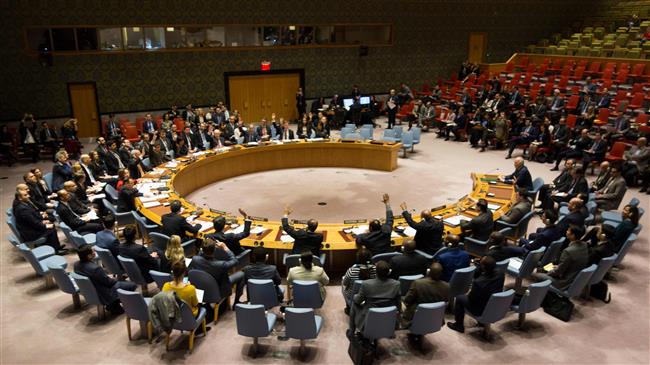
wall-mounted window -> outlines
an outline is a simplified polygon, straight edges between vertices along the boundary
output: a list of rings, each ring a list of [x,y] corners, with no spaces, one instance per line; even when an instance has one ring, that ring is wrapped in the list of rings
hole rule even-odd
[[[103,51],[119,51],[124,49],[123,45],[121,28],[99,28],[99,39],[100,49]]]
[[[98,49],[97,28],[76,28],[77,42],[79,51],[94,51]]]
[[[122,28],[122,33],[124,48],[126,50],[131,50],[144,49],[144,35],[143,28],[138,26],[132,27],[126,27]]]
[[[165,48],[165,36],[163,27],[156,27],[152,28],[144,28],[145,45],[145,49],[160,49]]]

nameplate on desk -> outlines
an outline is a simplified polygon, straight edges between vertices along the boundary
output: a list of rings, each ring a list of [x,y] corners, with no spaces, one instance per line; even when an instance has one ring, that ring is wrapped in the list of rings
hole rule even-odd
[[[227,215],[227,212],[219,210],[214,209],[210,209],[209,208],[210,212],[221,215]]]
[[[268,218],[262,217],[249,216],[249,220],[250,219],[254,221],[259,221],[268,222]]]
[[[401,214],[397,214],[399,215],[393,215],[393,219],[399,219],[403,218],[403,215]]]
[[[292,223],[295,224],[307,225],[308,221],[309,220],[303,219],[294,219],[293,218]]]
[[[441,205],[443,206],[439,206],[437,207],[431,208],[431,212],[442,210],[446,208],[446,205]]]
[[[373,144],[377,144],[382,145],[386,142],[385,141],[377,140],[371,140],[370,143]]]
[[[344,224],[354,224],[365,223],[368,221],[365,219],[352,219],[350,220],[344,220]]]
[[[357,141],[358,140],[350,139],[341,139],[340,141],[343,143],[356,143]]]

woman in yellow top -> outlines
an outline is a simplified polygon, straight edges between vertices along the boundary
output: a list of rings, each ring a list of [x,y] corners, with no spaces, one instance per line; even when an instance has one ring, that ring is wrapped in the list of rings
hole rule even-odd
[[[197,296],[196,289],[192,284],[183,282],[186,270],[185,262],[182,260],[173,264],[172,270],[173,280],[164,284],[162,291],[168,291],[173,290],[181,300],[191,307],[193,316],[197,316],[199,312],[199,304]]]

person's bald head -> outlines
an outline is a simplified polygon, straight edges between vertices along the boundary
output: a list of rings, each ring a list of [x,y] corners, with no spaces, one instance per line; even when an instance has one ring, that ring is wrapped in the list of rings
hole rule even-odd
[[[645,147],[647,144],[647,139],[644,137],[640,137],[637,141],[637,145],[640,147]]]
[[[516,157],[514,160],[514,164],[515,168],[518,168],[524,165],[524,159],[521,157]]]
[[[403,243],[403,252],[406,253],[412,253],[414,252],[416,248],[416,244],[414,240],[409,240]]]
[[[582,208],[583,202],[580,198],[576,197],[573,197],[569,202],[568,206],[571,212],[576,211]]]
[[[307,227],[309,231],[313,232],[317,229],[318,225],[318,221],[317,220],[312,218],[313,219],[309,219],[307,223]]]
[[[431,220],[432,217],[431,212],[430,210],[423,210],[421,213],[421,218],[428,221]]]
[[[64,189],[62,189],[57,192],[57,194],[58,196],[61,201],[66,202],[69,200],[70,196],[69,192]]]
[[[88,165],[91,161],[91,159],[89,155],[87,154],[83,154],[82,156],[81,154],[80,160],[84,165]]]
[[[441,275],[442,277],[443,268],[441,264],[437,262],[433,262],[430,267],[429,272],[429,277],[433,280],[440,280]]]
[[[63,185],[64,189],[69,192],[73,192],[75,191],[77,187],[75,183],[72,181],[65,181]]]
[[[460,241],[460,237],[457,235],[453,234],[449,234],[446,238],[447,243],[452,247],[456,247],[458,246]]]
[[[600,168],[602,172],[603,171],[609,169],[610,165],[609,161],[604,161],[600,164]]]

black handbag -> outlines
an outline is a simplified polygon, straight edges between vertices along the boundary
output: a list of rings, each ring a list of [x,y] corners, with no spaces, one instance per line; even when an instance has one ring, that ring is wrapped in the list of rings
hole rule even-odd
[[[369,342],[357,336],[352,336],[350,339],[350,345],[349,343],[348,353],[352,361],[356,365],[371,365],[374,361],[374,350]]]
[[[570,321],[574,307],[574,304],[567,298],[558,294],[552,292],[548,292],[543,301],[542,306],[545,312],[549,314],[554,317],[566,322]]]
[[[608,285],[605,281],[601,280],[601,281],[595,284],[591,285],[589,293],[591,297],[598,299],[608,304],[611,300],[611,293],[608,292]]]

